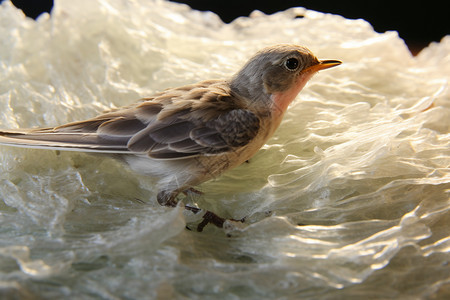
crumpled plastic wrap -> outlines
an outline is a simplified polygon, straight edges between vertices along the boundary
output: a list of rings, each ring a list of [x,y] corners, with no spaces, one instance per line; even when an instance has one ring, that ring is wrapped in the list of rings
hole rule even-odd
[[[151,179],[133,173],[118,162],[101,156],[0,146],[0,295],[5,298],[160,299],[279,299],[420,298],[441,299],[449,296],[450,206],[450,96],[448,86],[450,70],[450,39],[448,35],[413,58],[396,32],[376,33],[367,22],[296,8],[268,16],[258,12],[225,25],[214,13],[194,11],[184,5],[161,1],[82,0],[78,1],[56,1],[52,15],[42,15],[36,22],[27,18],[7,0],[0,7],[0,128],[51,126],[92,117],[104,110],[128,104],[166,88],[208,79],[229,77],[256,51],[265,46],[277,43],[296,43],[309,47],[319,58],[343,60],[343,65],[316,75],[291,106],[276,134],[251,161],[198,188],[206,194],[186,199],[223,216],[238,219],[246,217],[246,223],[229,222],[224,231],[209,225],[202,234],[184,229],[195,217],[182,209],[160,207],[155,200],[157,188]]]

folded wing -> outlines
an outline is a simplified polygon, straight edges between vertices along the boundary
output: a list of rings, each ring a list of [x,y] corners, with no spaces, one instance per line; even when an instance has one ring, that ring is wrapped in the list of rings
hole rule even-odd
[[[216,89],[200,87],[196,89],[192,88],[190,92],[186,92],[187,87],[165,92],[154,98],[146,99],[134,105],[103,114],[93,119],[71,123],[59,127],[11,131],[0,131],[0,144],[5,144],[22,147],[89,152],[127,154],[144,154],[157,159],[178,159],[200,155],[219,154],[247,144],[255,137],[259,129],[260,121],[252,112],[244,108],[239,108],[224,88]]]

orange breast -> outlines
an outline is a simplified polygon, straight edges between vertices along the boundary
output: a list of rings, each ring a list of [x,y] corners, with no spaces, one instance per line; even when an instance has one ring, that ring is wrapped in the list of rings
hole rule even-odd
[[[308,81],[313,75],[312,71],[300,75],[295,83],[289,89],[285,91],[272,94],[273,106],[272,111],[274,115],[279,114],[281,117],[287,109],[290,103],[295,99],[298,94],[304,87]]]

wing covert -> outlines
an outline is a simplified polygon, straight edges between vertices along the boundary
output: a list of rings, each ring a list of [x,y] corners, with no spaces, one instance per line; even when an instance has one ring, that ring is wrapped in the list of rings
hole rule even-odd
[[[259,130],[259,119],[250,111],[243,109],[236,109],[226,112],[222,112],[215,118],[205,122],[200,119],[190,119],[188,112],[181,115],[179,113],[175,119],[167,120],[160,120],[150,125],[130,138],[127,145],[130,151],[135,152],[146,152],[150,157],[162,159],[174,159],[203,154],[216,154],[232,150],[233,148],[245,146],[256,136]]]

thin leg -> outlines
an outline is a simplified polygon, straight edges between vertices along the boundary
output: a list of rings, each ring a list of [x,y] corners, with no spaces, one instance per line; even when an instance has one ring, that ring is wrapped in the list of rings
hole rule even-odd
[[[220,217],[213,213],[209,211],[205,211],[207,212],[204,214],[202,222],[197,226],[197,230],[198,232],[202,232],[205,226],[209,223],[211,223],[220,228],[223,228],[223,225],[226,219]],[[185,209],[191,211],[195,214],[199,213],[202,210],[199,208],[185,205]]]
[[[220,217],[214,213],[208,210],[204,215],[203,218],[202,222],[197,226],[197,230],[198,232],[202,232],[205,226],[210,223],[218,227],[219,228],[223,228],[223,224],[227,219]],[[185,206],[185,209],[191,211],[195,214],[199,213],[202,210],[199,208],[189,206]],[[242,219],[238,220],[234,219],[230,219],[232,221],[236,221],[243,222],[246,220]]]
[[[226,220],[226,219],[220,217],[216,215],[216,214],[209,211],[206,211],[205,215],[203,217],[203,221],[197,226],[197,230],[198,232],[202,232],[205,226],[210,223],[220,228],[223,228],[223,225]]]
[[[160,205],[165,206],[175,207],[177,204],[176,197],[178,193],[172,192],[160,191],[157,195],[157,200]]]
[[[196,189],[191,187],[192,188],[188,188],[188,189],[183,191],[183,195],[184,193],[187,197],[188,193],[193,193],[199,195],[204,195],[204,193]]]
[[[220,217],[214,213],[210,211],[206,211],[206,213],[204,214],[202,222],[197,226],[197,231],[202,232],[205,226],[210,223],[220,228],[223,228],[223,224],[227,219]],[[160,191],[157,196],[157,200],[160,205],[165,206],[175,207],[177,204],[176,197],[178,193],[172,192]],[[200,212],[202,209],[190,206],[185,206],[185,209],[191,211],[196,214]],[[190,188],[182,193],[192,192],[200,194],[204,194],[203,193],[192,188]],[[234,221],[239,221],[244,222],[244,220],[237,220],[231,219]]]

